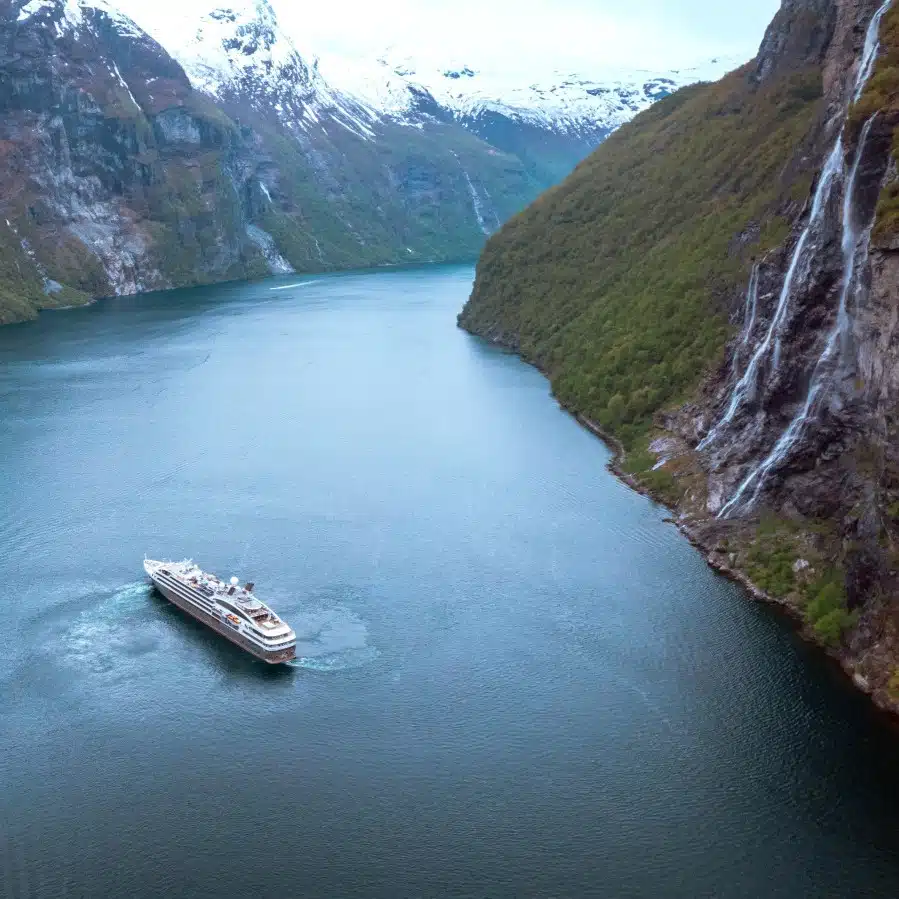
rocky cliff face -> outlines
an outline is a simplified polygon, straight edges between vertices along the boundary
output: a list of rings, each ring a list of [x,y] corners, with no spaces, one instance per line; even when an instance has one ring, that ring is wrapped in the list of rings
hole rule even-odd
[[[872,238],[879,198],[893,180],[892,137],[898,118],[886,108],[865,109],[865,95],[880,56],[882,20],[890,5],[879,3],[847,3],[837,6],[836,27],[823,64],[827,116],[817,141],[822,162],[811,196],[797,220],[789,241],[755,260],[742,307],[736,313],[744,321],[700,409],[691,409],[683,430],[699,440],[697,447],[709,472],[708,512],[725,518],[747,514],[763,500],[809,518],[838,516],[848,506],[858,511],[862,529],[871,529],[876,517],[868,467],[856,464],[858,455],[883,455],[875,446],[886,439],[885,409],[896,402],[887,372],[892,370],[890,308],[895,302],[892,251]]]
[[[697,529],[710,533],[740,532],[766,514],[816,529],[815,537],[802,536],[808,550],[836,564],[849,613],[831,608],[829,621],[812,620],[818,636],[834,644],[842,638],[844,655],[863,682],[890,705],[899,700],[896,677],[899,648],[895,633],[898,616],[889,598],[898,589],[896,539],[899,534],[899,473],[896,441],[899,287],[899,261],[883,204],[895,191],[894,134],[899,118],[882,86],[894,84],[895,40],[899,18],[888,1],[836,3],[833,31],[822,64],[828,115],[818,138],[821,165],[813,191],[786,244],[756,259],[742,308],[735,315],[741,326],[721,368],[706,384],[703,399],[667,421],[694,452],[693,471],[703,475],[683,502],[683,513],[703,519]]]
[[[0,211],[5,268],[16,276],[0,302],[0,320],[20,317],[36,306],[202,281],[253,276],[270,270],[264,254],[248,231],[253,211],[246,198],[259,190],[253,163],[253,149],[235,125],[191,86],[181,68],[154,41],[114,11],[67,2],[42,3],[1,0],[0,5],[0,144],[4,157]]]
[[[689,159],[702,170],[691,185],[694,219],[680,223],[678,182],[661,180],[648,188],[669,191],[668,222],[644,240],[644,259],[624,254],[652,286],[653,296],[643,299],[643,286],[622,269],[568,289],[558,274],[554,291],[536,268],[512,285],[516,306],[503,296],[496,278],[507,275],[521,235],[508,228],[487,247],[472,300],[460,320],[466,326],[522,349],[550,372],[558,396],[575,411],[625,439],[630,474],[678,509],[680,524],[708,551],[715,567],[736,571],[804,617],[809,634],[830,647],[880,703],[899,709],[899,609],[896,605],[899,525],[899,262],[895,205],[899,191],[894,133],[899,119],[899,9],[882,0],[786,0],[748,69],[697,99],[707,116]],[[710,152],[717,117],[752,111],[754,120],[764,113],[759,99],[802,73],[813,73],[818,98],[803,119],[794,116],[794,141],[779,144],[771,180],[746,189],[724,235],[711,231],[728,223],[710,210],[733,197]],[[648,114],[621,132],[633,160],[641,145],[682,129],[691,111],[687,101],[660,124]],[[576,176],[525,214],[564,229],[577,205],[568,193]],[[647,201],[623,187],[617,210],[601,208],[592,223],[592,245],[604,247],[616,216],[632,215]],[[758,159],[734,160],[736,181],[744,185],[758,172]],[[663,147],[675,171],[688,157],[681,137]],[[733,336],[721,353],[715,329],[727,317]],[[709,338],[691,346],[681,316]],[[554,252],[563,257],[575,241],[562,233]],[[668,259],[673,271],[664,273],[645,261]],[[611,139],[593,158],[610,163]],[[685,391],[694,397],[684,405],[670,403]],[[605,271],[624,261],[614,255],[605,260]],[[555,320],[540,322],[548,303]],[[639,305],[640,317],[622,311]],[[704,320],[687,316],[702,308]]]

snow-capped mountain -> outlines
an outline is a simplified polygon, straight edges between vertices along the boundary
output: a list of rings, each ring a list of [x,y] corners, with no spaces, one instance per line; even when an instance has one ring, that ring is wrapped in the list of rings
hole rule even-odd
[[[464,63],[444,64],[386,52],[373,60],[353,60],[342,57],[319,57],[318,67],[333,84],[365,105],[375,115],[403,118],[420,108],[423,95],[460,120],[471,120],[492,112],[558,132],[611,131],[654,103],[683,86],[700,81],[716,80],[742,62],[731,58],[717,58],[688,69],[659,73],[645,71],[576,73],[553,70],[528,77],[516,72],[476,68]]]
[[[316,123],[323,110],[336,110],[353,127],[367,134],[373,122],[384,118],[415,123],[424,115],[447,115],[464,122],[492,113],[560,133],[608,133],[674,90],[701,80],[716,80],[742,62],[731,58],[714,58],[690,68],[663,72],[644,71],[575,73],[553,70],[527,74],[473,66],[463,61],[426,60],[392,49],[371,58],[350,57],[318,52],[282,28],[270,0],[239,0],[198,15],[195,7],[174,17],[170,9],[161,14],[143,0],[117,0],[120,6],[145,28],[183,65],[197,89],[215,96],[241,87],[276,98],[291,117]]]
[[[220,100],[242,100],[267,113],[275,113],[282,123],[292,129],[301,129],[320,125],[323,119],[333,121],[366,138],[373,137],[370,127],[373,116],[352,95],[333,89],[319,71],[316,58],[302,55],[292,38],[282,28],[268,0],[242,0],[198,14],[189,12],[176,15],[170,12],[163,17],[155,16],[143,1],[121,0],[119,5],[128,9],[183,67],[197,90]]]
[[[526,79],[473,66],[416,61],[392,52],[367,60],[320,55],[282,27],[270,0],[236,0],[218,8],[193,0],[178,14],[142,0],[0,0],[0,143],[15,163],[0,171],[0,234],[0,281],[18,284],[7,302],[0,286],[0,319],[80,296],[94,296],[288,271],[475,258],[488,234],[563,177],[613,129],[681,84],[731,68],[726,60],[689,72],[586,77],[550,73]]]
[[[428,130],[439,124],[460,126],[496,150],[514,155],[542,188],[560,181],[610,133],[658,100],[682,86],[701,80],[714,80],[740,64],[733,58],[715,58],[695,67],[667,72],[597,70],[589,74],[540,69],[524,73],[459,62],[448,53],[446,59],[422,59],[393,48],[369,58],[322,53],[280,25],[274,4],[287,0],[233,0],[226,6],[206,10],[204,0],[192,0],[178,13],[138,0],[115,0],[180,62],[197,89],[230,105],[230,111],[244,119],[252,106],[254,116],[277,117],[281,126],[297,136],[341,127],[365,140],[378,142],[396,125]]]

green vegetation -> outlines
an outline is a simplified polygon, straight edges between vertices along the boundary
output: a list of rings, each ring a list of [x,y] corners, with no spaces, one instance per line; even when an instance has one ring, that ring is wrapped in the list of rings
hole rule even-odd
[[[19,239],[10,229],[3,227],[0,231],[0,325],[31,317],[38,306],[43,305],[45,300],[40,275],[35,267],[22,250]]]
[[[805,592],[807,600],[805,611],[805,617],[818,639],[827,646],[834,647],[840,643],[845,632],[856,624],[857,614],[848,612],[842,572],[838,569],[833,569],[808,586]]]
[[[726,312],[746,289],[752,257],[784,241],[798,202],[804,202],[817,164],[811,142],[821,108],[821,72],[815,68],[798,68],[753,86],[744,68],[715,84],[689,87],[665,99],[614,134],[560,186],[547,193],[490,239],[480,261],[474,292],[459,321],[464,327],[517,347],[523,356],[548,372],[558,399],[618,436],[629,450],[641,448],[656,412],[688,397],[707,368],[720,360],[731,331]],[[757,237],[736,240],[743,233]]]
[[[475,217],[466,172],[482,199],[488,194],[501,219],[520,211],[546,185],[535,182],[518,159],[491,148],[479,138],[459,128],[435,125],[424,131],[390,124],[381,125],[377,141],[366,141],[353,134],[330,135],[335,145],[326,149],[328,164],[325,174],[310,163],[308,149],[290,135],[263,121],[255,123],[281,175],[278,186],[283,206],[268,211],[260,225],[273,235],[282,253],[297,270],[318,270],[428,261],[462,261],[476,258],[486,240]]]
[[[890,696],[894,700],[899,701],[899,668],[896,668],[893,672],[887,684],[887,690]]]
[[[641,446],[628,452],[622,463],[622,470],[626,473],[633,476],[651,492],[653,496],[670,506],[676,506],[683,494],[683,489],[672,473],[665,467],[661,467],[654,470],[657,460],[655,455],[648,449],[647,440]]]
[[[797,587],[796,575],[793,568],[795,562],[801,556],[797,543],[798,533],[790,523],[771,516],[764,516],[759,524],[754,539],[749,548],[746,563],[746,570],[752,582],[771,596],[782,599],[793,593]]]
[[[809,551],[808,532],[818,532],[819,536],[825,536],[830,526],[825,523],[803,523],[801,529],[798,524],[766,514],[760,521],[745,560],[746,572],[754,583],[770,595],[780,599],[790,598],[802,607],[804,618],[819,640],[827,646],[834,647],[840,643],[846,631],[856,624],[857,615],[848,611],[844,582],[845,576],[843,569],[832,565],[825,568],[822,558],[818,553]],[[793,567],[798,559],[803,558],[814,560],[814,569],[824,571],[812,580],[801,581]]]

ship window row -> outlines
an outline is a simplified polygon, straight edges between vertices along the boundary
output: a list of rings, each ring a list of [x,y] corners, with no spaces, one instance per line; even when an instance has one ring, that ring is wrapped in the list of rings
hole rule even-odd
[[[288,647],[295,643],[295,638],[277,643],[274,644],[265,642],[259,639],[258,635],[249,633],[244,635],[253,642],[257,646],[267,651],[273,651]]]
[[[192,593],[179,582],[173,579],[167,586],[182,598],[201,608],[211,614],[214,608],[209,602],[201,597],[198,597]]]
[[[181,596],[190,600],[200,605],[207,606],[209,605],[208,600],[197,596],[189,589],[179,581],[173,578],[170,578],[171,583],[168,585],[173,589]]]
[[[171,582],[167,585],[176,592],[181,598],[191,602],[209,613],[215,612],[215,606],[210,602],[202,597],[195,596],[188,587],[169,575],[164,580]],[[295,643],[295,638],[277,643],[266,643],[266,635],[249,632],[244,635],[257,645],[268,651],[274,651],[291,646]],[[245,621],[250,623],[246,615],[229,603],[218,600],[219,604],[233,612]]]

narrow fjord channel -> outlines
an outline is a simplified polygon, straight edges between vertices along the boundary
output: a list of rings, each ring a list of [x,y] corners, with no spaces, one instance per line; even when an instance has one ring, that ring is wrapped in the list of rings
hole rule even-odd
[[[651,503],[606,472],[607,450],[556,405],[540,373],[456,329],[454,320],[472,284],[471,267],[439,268],[275,280],[109,301],[0,330],[0,564],[6,634],[0,654],[0,894],[11,897],[302,896],[630,897],[895,896],[899,890],[899,737],[785,621],[712,572]],[[143,555],[193,557],[210,571],[247,578],[297,630],[304,662],[295,669],[271,670],[190,621],[146,588],[140,568]]]

